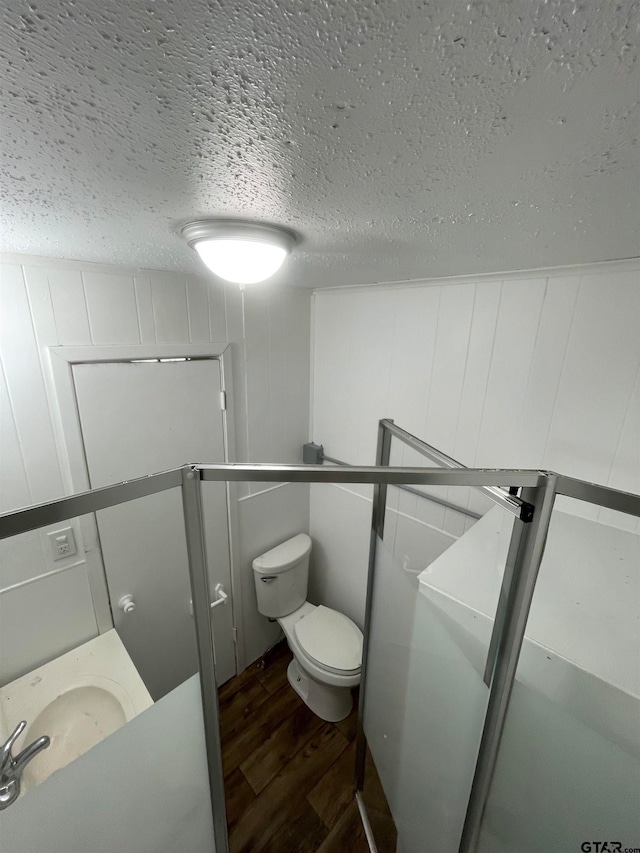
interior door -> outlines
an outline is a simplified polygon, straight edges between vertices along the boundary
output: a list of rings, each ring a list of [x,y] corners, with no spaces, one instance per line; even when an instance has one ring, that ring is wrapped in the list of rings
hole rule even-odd
[[[216,359],[186,361],[85,363],[72,366],[90,484],[94,488],[173,468],[189,462],[224,462],[220,364]],[[96,513],[114,624],[154,699],[160,698],[198,670],[190,607],[187,559],[180,489],[174,489]],[[203,491],[210,589],[221,583],[229,596],[228,603],[213,610],[215,649],[219,684],[233,676],[236,670],[231,593],[226,491],[224,483],[203,483]],[[117,604],[125,595],[132,595],[136,610],[126,614]]]

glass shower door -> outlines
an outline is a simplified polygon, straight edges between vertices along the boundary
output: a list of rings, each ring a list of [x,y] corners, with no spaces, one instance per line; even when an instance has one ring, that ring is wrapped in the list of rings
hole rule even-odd
[[[98,554],[87,538],[80,538],[78,561],[3,594],[2,633],[3,664],[14,656],[16,665],[8,683],[0,688],[0,742],[24,719],[28,726],[14,747],[13,755],[41,736],[48,736],[51,743],[34,757],[24,769],[20,797],[0,813],[0,847],[9,853],[112,853],[119,850],[140,853],[174,853],[179,850],[209,853],[215,849],[212,805],[200,683],[196,662],[184,670],[176,685],[155,700],[142,677],[145,671],[115,628],[104,630],[96,625],[86,567]],[[164,578],[159,574],[152,589],[146,581],[151,565],[138,574],[135,566],[129,566],[131,600],[127,611],[118,610],[123,619],[144,627],[148,647],[162,649],[167,634],[175,635],[174,620],[185,626],[182,642],[195,650],[194,620],[190,618],[190,587],[181,488],[162,491],[176,522],[175,558],[173,584],[163,596]],[[148,520],[147,534],[153,536],[155,494],[122,504]],[[54,528],[90,529],[94,522],[90,517],[55,522]],[[27,535],[37,540],[38,530]],[[179,580],[181,593],[174,594]]]
[[[638,518],[571,499],[560,498],[551,522],[545,554],[537,582],[479,842],[478,853],[561,853],[640,850],[640,636],[637,607],[640,600],[640,540]]]
[[[362,795],[373,834],[380,853],[457,853],[463,827],[487,709],[493,667],[486,665],[494,650],[492,638],[496,615],[514,563],[510,548],[514,526],[524,524],[508,511],[486,499],[470,501],[485,514],[469,509],[470,493],[467,487],[428,488],[429,497],[388,486],[383,535],[377,535],[363,704],[363,727],[368,746]],[[391,446],[390,465],[425,467],[430,464],[424,457],[394,441]],[[385,801],[398,839],[390,830]]]

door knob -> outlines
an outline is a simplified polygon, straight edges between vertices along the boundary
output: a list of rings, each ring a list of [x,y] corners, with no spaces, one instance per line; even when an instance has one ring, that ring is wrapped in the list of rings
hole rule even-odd
[[[118,605],[121,610],[126,614],[133,612],[136,609],[136,605],[132,595],[129,594],[124,596],[119,600]]]

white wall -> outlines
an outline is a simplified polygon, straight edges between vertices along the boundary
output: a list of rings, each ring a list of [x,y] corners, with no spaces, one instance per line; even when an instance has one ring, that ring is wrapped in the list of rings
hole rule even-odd
[[[640,491],[639,435],[640,431],[640,262],[630,261],[574,269],[319,291],[314,294],[312,424],[312,440],[323,445],[327,454],[355,464],[374,464],[378,418],[387,417],[470,467],[547,468],[630,491]],[[362,528],[369,514],[362,506],[362,490],[312,486],[310,535],[340,541],[344,547],[332,549],[331,559],[314,562],[314,587],[320,600],[331,601],[343,596],[344,611],[362,615],[367,531]],[[460,515],[402,495],[400,508],[407,514],[456,536],[464,530]],[[482,511],[486,506],[471,492],[469,505]],[[320,489],[334,489],[334,499],[319,497]],[[616,524],[606,511],[595,512],[603,521]]]
[[[302,444],[308,437],[309,293],[292,289],[248,290],[242,295],[235,286],[223,287],[209,278],[20,256],[2,256],[0,280],[0,512],[72,493],[72,484],[45,352],[49,346],[222,342],[231,341],[236,461],[300,462]],[[21,618],[0,620],[5,625],[18,623],[18,634],[2,635],[2,680],[8,680],[95,635],[105,615],[94,612],[90,588],[101,568],[99,545],[91,533],[92,525],[76,525],[81,557],[64,564],[51,562],[42,532],[30,534],[1,544],[0,615],[15,614]],[[51,603],[64,587],[68,608],[63,619]],[[262,486],[241,488],[239,497],[261,491]],[[34,624],[45,626],[34,640]],[[297,499],[304,505],[308,495],[303,490]]]

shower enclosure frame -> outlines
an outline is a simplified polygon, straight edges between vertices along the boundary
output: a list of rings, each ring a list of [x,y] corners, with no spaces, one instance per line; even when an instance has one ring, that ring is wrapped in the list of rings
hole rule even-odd
[[[521,519],[509,587],[494,628],[495,639],[489,652],[496,658],[490,668],[490,696],[461,843],[460,853],[474,851],[490,784],[538,570],[542,557],[555,497],[562,494],[607,508],[640,517],[640,496],[540,470],[468,469],[386,420],[379,421],[376,466],[325,467],[320,465],[188,464],[172,470],[70,496],[0,515],[0,539],[175,488],[181,487],[197,649],[216,853],[228,851],[228,844],[211,611],[205,551],[201,482],[280,482],[366,484],[374,487],[362,681],[366,680],[369,623],[374,582],[375,542],[383,523],[387,485],[479,487]],[[355,795],[371,851],[376,850],[362,797],[365,741],[362,720],[364,689],[360,688]],[[400,439],[445,468],[388,467],[392,435]]]

